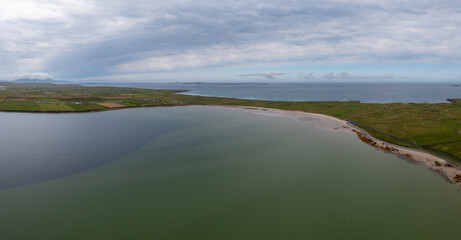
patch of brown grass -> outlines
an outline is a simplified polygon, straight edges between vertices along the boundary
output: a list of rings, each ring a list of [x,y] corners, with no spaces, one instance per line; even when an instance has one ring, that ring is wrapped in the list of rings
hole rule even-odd
[[[98,103],[96,104],[111,108],[126,107],[123,105],[115,103],[104,102],[102,103]]]

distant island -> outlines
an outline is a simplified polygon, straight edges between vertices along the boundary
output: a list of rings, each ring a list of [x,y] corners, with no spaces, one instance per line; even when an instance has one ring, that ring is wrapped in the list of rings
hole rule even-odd
[[[203,105],[242,106],[258,109],[274,109],[321,114],[333,117],[343,123],[345,128],[349,128],[357,134],[361,140],[368,144],[385,151],[396,153],[402,156],[425,164],[436,171],[443,173],[451,182],[461,183],[461,119],[461,101],[457,99],[448,99],[451,103],[428,104],[424,103],[392,103],[386,104],[362,103],[355,101],[290,102],[282,101],[268,101],[186,95],[183,90],[162,90],[116,87],[90,87],[72,84],[36,83],[34,79],[27,79],[28,83],[12,82],[0,82],[0,111],[17,112],[62,113],[101,111],[139,107]],[[411,154],[407,149],[416,149]],[[427,155],[420,155],[421,151]]]
[[[232,83],[233,82],[225,83],[221,83],[203,82],[185,82],[181,84],[192,85],[225,85],[223,86],[228,85],[268,85],[268,83],[238,83],[240,82]]]

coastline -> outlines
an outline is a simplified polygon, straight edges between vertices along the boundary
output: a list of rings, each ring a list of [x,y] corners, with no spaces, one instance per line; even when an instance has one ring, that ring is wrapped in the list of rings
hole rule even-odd
[[[405,147],[397,145],[375,138],[365,130],[352,124],[347,121],[331,116],[323,114],[309,112],[290,110],[284,110],[272,108],[259,107],[239,105],[201,105],[201,106],[209,106],[247,110],[258,110],[271,113],[272,117],[275,114],[282,117],[298,117],[302,116],[307,117],[312,120],[318,120],[321,126],[316,126],[327,130],[344,131],[355,134],[362,142],[386,152],[395,154],[401,157],[409,160],[414,163],[420,164],[443,177],[448,181],[461,187],[461,166],[443,158],[424,151],[413,148]],[[145,106],[112,108],[102,109],[95,109],[83,111],[44,111],[14,110],[0,110],[0,112],[29,113],[57,114],[76,113],[91,113],[125,109],[140,108],[165,107],[194,106],[200,106],[200,105],[156,105],[152,106]],[[335,123],[337,126],[332,126],[331,122]]]
[[[461,187],[461,168],[449,161],[438,156],[420,150],[397,145],[380,140],[370,135],[367,131],[356,126],[344,120],[336,118],[332,116],[322,114],[299,111],[293,111],[259,107],[245,106],[227,106],[219,105],[219,107],[225,107],[243,110],[258,110],[276,114],[280,116],[290,117],[302,115],[324,123],[322,124],[330,129],[338,131],[343,131],[345,130],[356,135],[361,141],[373,147],[389,153],[397,154],[399,156],[408,159],[414,163],[422,165],[445,178],[450,182]],[[328,121],[338,124],[334,128],[331,124],[325,123]]]

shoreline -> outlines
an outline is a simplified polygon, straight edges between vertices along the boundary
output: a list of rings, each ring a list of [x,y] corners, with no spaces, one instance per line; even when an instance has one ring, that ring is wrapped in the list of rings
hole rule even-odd
[[[344,120],[331,116],[323,114],[309,112],[271,108],[249,106],[237,105],[157,105],[155,106],[149,106],[127,107],[100,109],[96,109],[84,111],[43,111],[13,110],[0,110],[0,112],[21,113],[48,114],[89,113],[103,112],[107,111],[128,109],[141,108],[170,107],[199,106],[209,106],[231,108],[243,110],[254,110],[269,111],[273,113],[281,113],[281,116],[288,117],[288,114],[295,114],[309,117],[313,117],[319,120],[328,120],[334,122],[340,126],[338,127],[323,127],[321,128],[332,130],[345,130],[356,135],[362,142],[386,152],[395,154],[402,158],[407,159],[414,163],[420,164],[432,171],[437,173],[443,177],[448,181],[461,187],[461,166],[443,158],[424,151],[413,148],[405,147],[383,141],[372,136],[367,131]]]
[[[455,184],[461,187],[461,168],[450,161],[443,158],[421,150],[401,146],[383,141],[372,136],[367,131],[356,126],[344,120],[333,117],[328,115],[301,111],[282,110],[269,108],[246,106],[227,106],[219,105],[219,107],[229,107],[238,109],[253,110],[270,111],[274,113],[282,113],[286,118],[290,114],[304,115],[305,116],[314,118],[323,121],[328,120],[336,123],[342,128],[332,128],[335,130],[347,130],[348,132],[353,133],[363,142],[373,147],[388,153],[392,153],[398,155],[399,157],[407,159],[414,163],[419,164],[440,175],[449,181],[450,183]]]

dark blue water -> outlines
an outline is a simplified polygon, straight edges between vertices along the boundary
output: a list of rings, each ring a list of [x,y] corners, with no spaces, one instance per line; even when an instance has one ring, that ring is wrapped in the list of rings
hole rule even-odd
[[[449,98],[461,98],[461,87],[454,83],[272,83],[252,84],[248,83],[232,84],[219,84],[199,83],[195,84],[175,83],[108,83],[102,85],[109,86],[116,86],[146,88],[157,89],[167,89],[190,90],[185,94],[208,96],[227,97],[247,99],[273,100],[286,101],[358,101],[366,103],[390,103],[394,102],[437,103],[444,103]],[[87,86],[95,86],[91,84]]]

